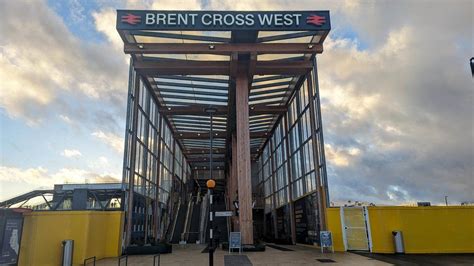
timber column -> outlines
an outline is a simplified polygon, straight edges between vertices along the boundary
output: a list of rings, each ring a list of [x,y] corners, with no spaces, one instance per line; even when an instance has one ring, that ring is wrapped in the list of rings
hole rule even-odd
[[[254,244],[253,237],[252,197],[251,184],[251,172],[250,149],[249,120],[249,82],[247,69],[243,67],[239,67],[236,78],[236,137],[237,155],[233,162],[237,167],[237,180],[239,208],[239,222],[242,240],[242,244]]]

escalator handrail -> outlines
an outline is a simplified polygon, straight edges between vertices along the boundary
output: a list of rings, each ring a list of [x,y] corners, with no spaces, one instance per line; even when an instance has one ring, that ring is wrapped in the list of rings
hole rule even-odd
[[[188,204],[188,207],[185,220],[185,225],[183,229],[183,231],[181,235],[181,240],[185,240],[185,232],[188,232],[189,230],[190,225],[190,221],[193,209],[193,201],[192,196]]]
[[[199,232],[200,230],[200,241],[201,243],[205,243],[205,236],[207,223],[208,217],[207,212],[208,214],[208,208],[209,194],[206,194],[203,198],[203,199],[201,207],[201,218]]]
[[[176,212],[174,216],[174,219],[172,229],[170,236],[170,241],[172,240],[175,233],[176,225],[179,214],[179,212],[181,208],[181,200],[179,197],[178,202],[178,203],[177,207],[178,205]]]

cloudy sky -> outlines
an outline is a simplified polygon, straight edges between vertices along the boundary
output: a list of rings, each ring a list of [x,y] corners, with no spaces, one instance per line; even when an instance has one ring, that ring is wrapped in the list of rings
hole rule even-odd
[[[446,194],[450,202],[474,201],[474,85],[468,62],[474,54],[474,4],[471,0],[435,1],[394,1],[232,0],[127,0],[12,1],[0,0],[0,200],[41,187],[51,187],[54,183],[73,182],[105,182],[121,179],[127,84],[127,57],[123,54],[121,41],[115,29],[115,8],[141,9],[240,10],[330,10],[333,29],[325,42],[325,52],[318,58],[330,196],[332,201],[361,200],[383,204],[400,204],[417,201],[443,202]]]

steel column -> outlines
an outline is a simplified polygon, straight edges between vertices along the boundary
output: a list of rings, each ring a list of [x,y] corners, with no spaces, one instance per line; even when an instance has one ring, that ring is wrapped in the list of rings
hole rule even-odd
[[[288,115],[288,113],[284,113],[284,126],[286,135],[284,138],[286,149],[282,152],[286,152],[286,156],[287,160],[286,159],[287,167],[287,173],[289,196],[290,218],[291,236],[293,245],[294,244],[296,244],[296,234],[295,215],[294,211],[293,192],[292,187],[293,189],[291,178],[291,165],[290,156],[291,154],[289,148],[289,140],[288,142],[289,136]]]
[[[156,170],[155,191],[155,213],[154,217],[155,221],[155,240],[159,240],[158,238],[158,234],[160,230],[159,225],[160,225],[161,215],[159,200],[160,185],[159,183],[161,176],[161,170],[160,172],[161,166],[160,167],[161,163],[160,164],[161,156],[160,144],[161,142],[161,128],[163,119],[161,114],[159,114],[157,110],[156,112],[157,112],[159,116],[158,120],[158,124],[157,139],[158,143],[156,143],[158,152],[157,153],[157,163]]]
[[[277,188],[275,178],[275,169],[274,165],[275,165],[273,153],[273,143],[270,138],[267,143],[268,146],[269,144],[270,150],[269,154],[270,158],[271,170],[271,176],[268,178],[271,178],[272,186],[272,199],[273,203],[272,210],[273,216],[272,214],[273,219],[274,237],[276,239],[278,238],[277,225],[277,215],[276,211],[277,207],[276,196]]]
[[[315,93],[314,97],[316,101],[315,110],[317,113],[318,133],[320,136],[320,144],[319,142],[320,147],[321,155],[320,153],[321,158],[321,162],[322,178],[325,196],[325,207],[329,207],[329,194],[328,187],[327,174],[326,167],[325,152],[322,121],[321,109],[319,89],[319,84],[317,68],[317,60],[315,55],[313,62],[313,78]]]
[[[134,183],[135,175],[135,168],[136,152],[137,138],[138,116],[138,112],[140,85],[140,81],[141,77],[134,70],[134,93],[133,97],[133,111],[132,128],[131,137],[132,137],[130,149],[130,166],[128,194],[127,205],[127,222],[125,243],[125,247],[129,246],[131,241],[132,222],[133,206]]]
[[[308,88],[308,98],[310,107],[309,111],[310,113],[310,124],[311,130],[312,146],[315,176],[316,180],[317,191],[318,205],[318,215],[320,219],[319,223],[321,230],[325,230],[327,226],[326,223],[326,214],[325,210],[327,206],[325,204],[324,194],[323,189],[322,182],[319,159],[320,157],[318,147],[320,144],[317,138],[317,133],[318,135],[320,129],[317,125],[315,114],[316,107],[314,105],[314,99],[313,90],[314,86],[312,76],[313,73],[309,73],[306,77],[306,80]]]

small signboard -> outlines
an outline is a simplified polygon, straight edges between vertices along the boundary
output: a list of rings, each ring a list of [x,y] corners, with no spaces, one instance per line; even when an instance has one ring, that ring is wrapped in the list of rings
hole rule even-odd
[[[21,218],[7,218],[4,227],[2,245],[0,245],[2,248],[0,251],[0,265],[14,265],[18,262],[18,258],[20,243],[22,228],[22,224],[23,222]]]
[[[233,212],[231,211],[216,211],[215,213],[215,217],[228,217],[233,216]]]
[[[325,246],[326,247],[331,247],[333,253],[334,251],[332,240],[332,233],[329,231],[320,231],[320,241],[321,251],[323,254]]]
[[[230,253],[232,249],[239,249],[239,253],[241,253],[241,232],[230,232],[229,241],[229,253]]]

